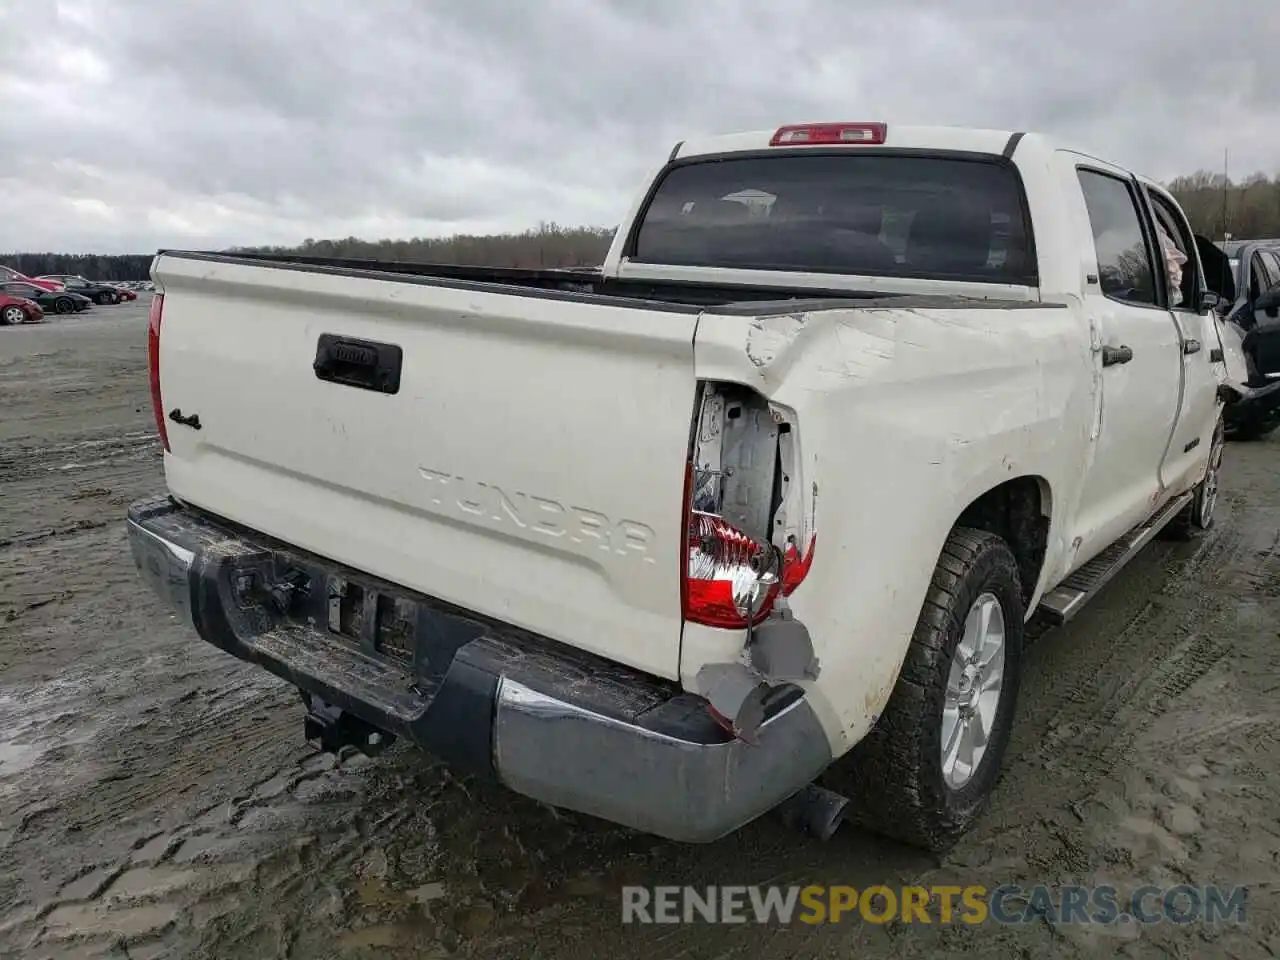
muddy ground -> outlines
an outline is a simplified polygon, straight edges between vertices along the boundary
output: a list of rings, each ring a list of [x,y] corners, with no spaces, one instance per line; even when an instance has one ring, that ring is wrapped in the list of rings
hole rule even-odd
[[[989,815],[943,863],[846,828],[827,844],[804,840],[770,818],[710,847],[682,847],[544,808],[497,788],[461,779],[406,746],[374,761],[318,755],[303,739],[299,700],[284,684],[201,643],[172,619],[136,578],[121,522],[126,505],[163,484],[145,373],[145,301],[33,327],[0,329],[0,956],[235,957],[481,956],[561,958],[1024,957],[1097,955],[1260,958],[1280,956],[1280,497],[1280,440],[1228,448],[1225,502],[1216,530],[1197,544],[1155,543],[1070,628],[1049,633],[1033,647],[1008,768]],[[1251,885],[1246,924],[1094,928],[1036,922],[1023,927],[842,924],[838,926],[623,926],[619,885],[626,884],[979,884]]]

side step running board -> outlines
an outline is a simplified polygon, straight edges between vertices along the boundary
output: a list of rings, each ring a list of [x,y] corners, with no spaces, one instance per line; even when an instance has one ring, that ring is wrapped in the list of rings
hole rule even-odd
[[[1135,556],[1192,500],[1194,493],[1188,492],[1169,502],[1148,520],[1134,528],[1067,578],[1043,597],[1038,609],[1051,624],[1061,625],[1073,617]]]

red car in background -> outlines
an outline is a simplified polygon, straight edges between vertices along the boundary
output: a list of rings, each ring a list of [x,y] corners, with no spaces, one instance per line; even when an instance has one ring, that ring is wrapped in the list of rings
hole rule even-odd
[[[28,299],[13,296],[0,292],[0,325],[15,325],[23,323],[40,322],[43,318],[43,310],[39,305]]]
[[[30,284],[51,292],[56,292],[63,289],[63,284],[59,281],[29,277],[8,266],[0,265],[0,283],[17,282]]]
[[[119,292],[121,302],[136,301],[137,299],[137,294],[133,291],[127,288],[114,284],[112,284]]]

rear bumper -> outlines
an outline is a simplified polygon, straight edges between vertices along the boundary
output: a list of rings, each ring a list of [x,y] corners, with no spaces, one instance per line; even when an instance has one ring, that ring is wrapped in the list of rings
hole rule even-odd
[[[257,664],[331,705],[385,732],[404,737],[463,770],[496,779],[524,796],[675,840],[706,843],[726,835],[777,805],[813,780],[832,759],[817,716],[797,689],[776,707],[751,744],[730,738],[709,716],[706,701],[653,677],[466,612],[295,549],[165,499],[137,502],[127,512],[130,546],[141,576],[204,640],[243,660]]]
[[[1223,413],[1225,425],[1231,429],[1264,427],[1280,422],[1280,378],[1269,383],[1257,386],[1233,385],[1223,386],[1226,403]]]

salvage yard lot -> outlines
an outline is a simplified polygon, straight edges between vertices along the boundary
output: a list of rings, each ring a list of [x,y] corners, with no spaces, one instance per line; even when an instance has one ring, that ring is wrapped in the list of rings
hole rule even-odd
[[[1280,440],[1228,446],[1219,527],[1197,544],[1154,543],[1068,628],[1045,634],[1031,650],[1013,745],[994,804],[973,833],[941,863],[846,828],[827,844],[808,841],[769,818],[708,847],[682,847],[576,816],[555,813],[493,786],[462,779],[406,746],[375,761],[319,755],[303,740],[301,705],[288,686],[203,644],[176,622],[136,577],[121,524],[127,503],[163,488],[145,373],[146,296],[135,303],[0,332],[0,956],[237,957],[477,956],[750,958],[952,956],[1280,957]],[[1096,928],[1039,922],[1020,927],[846,923],[838,926],[623,926],[620,886],[767,884],[1069,885],[1250,885],[1246,924]]]

